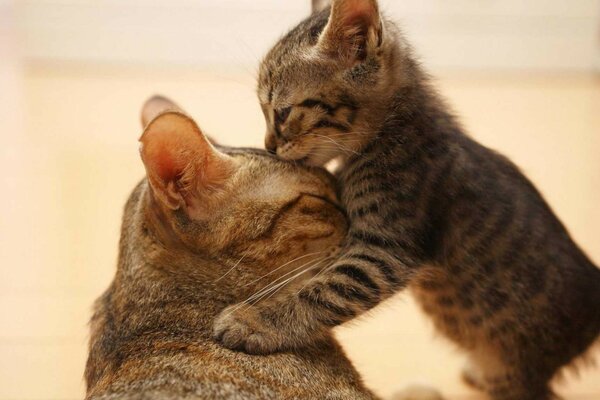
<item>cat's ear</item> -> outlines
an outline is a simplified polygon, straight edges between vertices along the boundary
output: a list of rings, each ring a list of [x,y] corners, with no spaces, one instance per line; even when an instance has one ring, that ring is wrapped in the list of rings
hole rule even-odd
[[[312,14],[317,13],[325,9],[331,5],[331,0],[312,0]]]
[[[160,114],[167,111],[175,111],[180,113],[187,114],[182,108],[169,98],[159,95],[154,95],[146,101],[142,107],[141,114],[141,118],[142,128],[146,128],[147,124]],[[214,145],[218,145],[217,141],[215,141],[213,137],[205,134],[204,136]]]
[[[377,0],[333,0],[329,20],[318,42],[319,50],[330,56],[339,58],[343,62],[353,65],[366,59],[369,52],[374,50],[382,44],[383,38],[383,29]]]
[[[141,119],[142,127],[145,128],[148,124],[151,121],[157,116],[162,113],[168,111],[173,111],[184,112],[176,103],[169,99],[163,96],[159,95],[154,95],[145,102],[142,108],[141,115]]]
[[[233,158],[220,152],[214,148],[193,120],[181,112],[173,111],[168,111],[160,114],[148,123],[140,139],[141,144],[140,151],[142,159],[146,169],[148,180],[156,197],[167,207],[173,210],[184,208],[190,218],[196,218],[207,213],[210,204],[214,202],[214,194],[222,187],[235,171],[237,164]]]

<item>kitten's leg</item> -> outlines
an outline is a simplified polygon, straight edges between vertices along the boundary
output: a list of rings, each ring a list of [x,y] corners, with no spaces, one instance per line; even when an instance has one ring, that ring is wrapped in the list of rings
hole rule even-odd
[[[483,391],[485,390],[485,384],[483,374],[479,368],[473,361],[469,360],[465,365],[461,373],[462,380],[468,385],[475,389]]]
[[[537,376],[536,372],[530,368],[526,370],[520,369],[514,365],[507,365],[488,355],[478,358],[474,358],[467,364],[467,368],[463,372],[463,379],[476,388],[485,392],[494,400],[549,400],[554,398],[551,390],[549,389],[547,379]]]
[[[438,390],[434,388],[429,386],[419,385],[411,385],[398,392],[393,394],[390,400],[444,400],[444,399]]]
[[[276,295],[254,306],[247,307],[235,305],[225,309],[217,319],[214,326],[214,338],[229,348],[237,349],[256,354],[264,354],[301,347],[314,342],[327,333],[329,329],[345,322],[370,309],[406,286],[413,272],[416,268],[416,263],[393,256],[384,248],[355,241],[342,252],[342,256],[322,273],[309,281],[290,288],[285,293]]]
[[[546,383],[536,383],[522,379],[517,375],[509,375],[486,379],[486,391],[493,400],[547,400],[556,399]]]

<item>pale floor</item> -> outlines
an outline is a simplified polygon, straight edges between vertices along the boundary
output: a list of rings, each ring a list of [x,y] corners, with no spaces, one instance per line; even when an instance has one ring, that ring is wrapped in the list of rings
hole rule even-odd
[[[153,93],[165,93],[181,103],[206,131],[226,144],[262,146],[263,120],[253,92],[253,82],[250,73],[36,66],[24,69],[3,65],[0,71],[0,119],[2,138],[0,149],[0,207],[2,214],[0,233],[0,399],[75,399],[84,396],[82,375],[86,355],[87,325],[92,301],[105,289],[114,274],[122,206],[131,189],[144,174],[136,146],[140,131],[138,112],[143,100]],[[442,90],[474,137],[511,157],[539,187],[580,244],[597,263],[600,258],[600,80],[588,76],[486,75],[448,75],[439,81]],[[382,306],[352,326],[339,329],[339,337],[369,386],[385,396],[409,382],[431,383],[451,399],[480,398],[458,381],[462,358],[452,345],[434,335],[432,328],[416,309],[407,293]],[[600,399],[600,369],[587,369],[578,380],[571,377],[557,389],[568,399]]]

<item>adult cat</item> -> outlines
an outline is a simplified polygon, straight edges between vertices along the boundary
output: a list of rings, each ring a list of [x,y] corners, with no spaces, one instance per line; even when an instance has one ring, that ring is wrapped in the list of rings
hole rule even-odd
[[[509,160],[468,138],[440,99],[394,23],[381,18],[376,0],[334,0],[330,9],[315,13],[288,33],[271,49],[261,64],[257,92],[268,124],[266,147],[282,158],[318,166],[341,156],[340,180],[342,201],[351,219],[345,246],[331,268],[297,291],[277,294],[251,308],[228,310],[215,323],[215,336],[226,346],[260,354],[304,346],[329,329],[365,312],[409,285],[438,329],[469,353],[473,366],[467,378],[495,398],[505,400],[546,399],[552,396],[548,383],[558,370],[583,354],[600,333],[600,272],[578,247],[536,189]]]
[[[347,227],[346,218],[336,199],[333,179],[324,170],[303,167],[280,161],[262,150],[214,148],[190,118],[177,111],[165,112],[147,123],[162,108],[175,106],[160,97],[149,101],[144,110],[146,128],[141,138],[141,154],[148,176],[134,190],[125,207],[116,276],[108,289],[95,303],[86,373],[87,399],[373,399],[374,395],[364,387],[359,376],[332,337],[326,336],[313,347],[297,352],[258,357],[230,351],[211,340],[212,320],[226,306],[246,299],[270,282],[284,282],[288,278],[316,272],[329,251],[341,242]]]

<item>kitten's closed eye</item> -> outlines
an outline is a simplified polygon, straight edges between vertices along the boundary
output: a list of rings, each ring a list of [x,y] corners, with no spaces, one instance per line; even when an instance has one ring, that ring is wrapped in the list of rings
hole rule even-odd
[[[268,130],[265,145],[268,150],[284,159],[299,161],[312,165],[320,166],[341,153],[349,155],[355,153],[355,148],[359,141],[351,134],[358,110],[357,102],[349,95],[345,94],[325,99],[310,97],[297,102],[292,106],[272,109],[271,118],[269,113],[265,112],[267,119]],[[269,105],[264,105],[263,110],[268,109]]]
[[[292,107],[287,107],[277,110],[275,110],[275,120],[276,124],[282,124],[286,122],[292,110]]]

